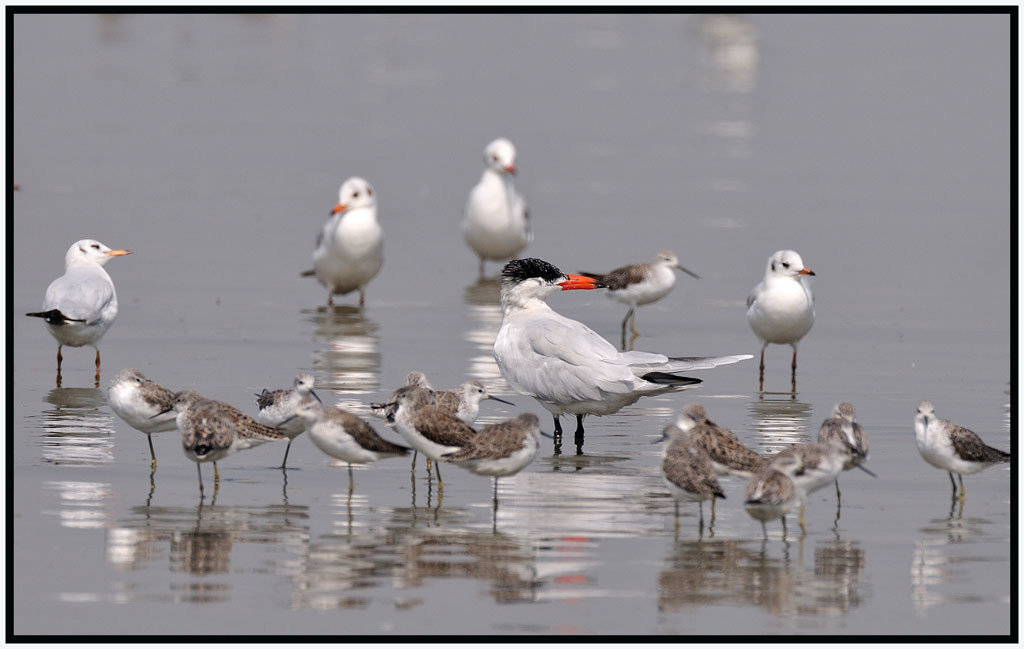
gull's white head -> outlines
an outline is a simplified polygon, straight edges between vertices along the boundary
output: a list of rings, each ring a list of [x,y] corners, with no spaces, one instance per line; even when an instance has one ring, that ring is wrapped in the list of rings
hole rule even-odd
[[[536,258],[513,259],[506,264],[501,273],[501,297],[503,304],[514,303],[524,303],[531,299],[543,299],[550,294],[560,290],[570,290],[602,288],[606,287],[592,278],[564,273],[552,264]]]
[[[797,279],[804,275],[815,276],[814,272],[804,266],[802,259],[799,254],[794,251],[788,250],[779,250],[769,257],[765,275],[766,279],[778,277],[789,277]]]
[[[92,239],[83,239],[74,243],[68,250],[65,257],[65,269],[78,265],[105,265],[111,258],[131,254],[131,251],[122,249],[113,250],[102,243]]]
[[[376,196],[372,184],[360,177],[351,177],[342,184],[339,190],[339,202],[331,211],[331,215],[360,208],[376,207]]]
[[[514,146],[507,138],[497,138],[486,146],[484,154],[485,166],[490,169],[500,174],[516,174],[516,169],[515,163],[516,151]]]

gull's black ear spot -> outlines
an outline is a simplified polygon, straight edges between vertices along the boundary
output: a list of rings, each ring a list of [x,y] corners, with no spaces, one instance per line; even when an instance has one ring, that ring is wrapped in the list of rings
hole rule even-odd
[[[776,269],[774,260],[771,265],[771,270],[774,272]]]
[[[534,258],[527,258],[523,259],[515,259],[507,263],[502,271],[502,279],[506,281],[519,282],[534,278],[538,278],[547,281],[554,281],[563,277],[563,273],[555,266],[545,261]]]

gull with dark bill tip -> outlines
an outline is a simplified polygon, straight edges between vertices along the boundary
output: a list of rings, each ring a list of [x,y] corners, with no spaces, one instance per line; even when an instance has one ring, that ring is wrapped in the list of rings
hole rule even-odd
[[[58,342],[56,383],[59,388],[62,383],[61,371],[63,346],[78,347],[89,345],[95,349],[95,387],[99,387],[101,362],[99,347],[100,341],[115,319],[118,312],[118,302],[113,282],[103,266],[114,257],[132,254],[129,250],[120,249],[114,250],[94,239],[82,239],[71,245],[65,256],[65,274],[50,283],[44,296],[43,311],[26,313],[26,316],[42,318],[47,324],[48,331]]]

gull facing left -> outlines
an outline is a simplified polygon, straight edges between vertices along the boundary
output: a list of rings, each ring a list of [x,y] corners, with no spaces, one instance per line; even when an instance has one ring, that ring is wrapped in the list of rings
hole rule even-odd
[[[675,372],[710,368],[747,359],[752,355],[709,357],[670,357],[660,354],[636,351],[621,352],[586,325],[555,312],[545,301],[546,296],[561,290],[591,289],[604,287],[592,278],[566,274],[548,262],[528,258],[512,260],[504,267],[501,278],[502,322],[494,343],[494,356],[502,375],[517,392],[534,398],[554,416],[556,438],[561,435],[560,414],[571,414],[577,417],[576,440],[583,438],[583,416],[612,414],[644,397],[688,388],[700,383],[699,379],[681,376]]]
[[[377,201],[372,184],[359,177],[350,177],[339,188],[339,202],[331,211],[331,217],[321,229],[313,255],[314,270],[302,272],[303,277],[315,275],[317,279],[328,291],[328,305],[333,305],[333,294],[344,295],[355,290],[359,290],[359,306],[364,306],[366,285],[377,275],[383,265],[383,240],[382,231],[377,220]]]
[[[118,312],[118,302],[113,282],[103,266],[114,257],[132,254],[129,250],[120,249],[114,250],[96,240],[82,239],[71,245],[65,256],[65,273],[49,285],[44,296],[43,311],[28,313],[24,315],[43,318],[46,322],[50,333],[58,342],[57,361],[57,387],[61,385],[62,346],[67,345],[72,347],[91,346],[96,350],[95,363],[96,370],[95,383],[99,387],[101,359],[98,346],[101,339],[114,320]]]

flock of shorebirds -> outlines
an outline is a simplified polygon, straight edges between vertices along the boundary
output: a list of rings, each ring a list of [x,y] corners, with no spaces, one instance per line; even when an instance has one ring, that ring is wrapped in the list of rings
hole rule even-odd
[[[531,413],[476,429],[472,427],[483,399],[502,401],[476,380],[452,390],[434,390],[422,372],[411,372],[387,402],[371,404],[371,412],[391,423],[407,444],[388,442],[357,414],[320,402],[311,373],[299,373],[292,388],[259,393],[255,417],[192,390],[173,392],[132,369],[123,369],[111,379],[107,395],[110,408],[130,426],[147,434],[154,470],[157,462],[150,434],[179,429],[186,457],[197,463],[200,493],[203,489],[201,463],[213,462],[215,486],[219,482],[218,459],[264,443],[288,440],[281,468],[285,469],[292,440],[305,431],[319,450],[349,464],[350,492],[353,487],[351,466],[410,453],[423,453],[441,483],[440,463],[444,461],[494,479],[496,505],[498,477],[519,473],[538,454],[541,434],[561,440],[561,415],[575,415],[577,444],[581,444],[585,415],[611,415],[643,397],[688,389],[702,382],[679,373],[747,360],[753,356],[675,357],[625,349],[627,325],[636,337],[635,308],[661,299],[673,289],[676,269],[699,277],[680,265],[675,253],[663,250],[652,262],[628,265],[605,273],[568,274],[542,259],[514,258],[533,240],[526,203],[514,186],[515,147],[502,137],[486,146],[484,175],[469,194],[462,228],[466,242],[479,257],[482,276],[486,260],[507,261],[500,274],[502,321],[492,349],[500,372],[515,392],[534,398],[553,415],[554,435],[542,434],[538,417]],[[717,477],[732,474],[749,478],[744,497],[745,510],[762,524],[778,517],[786,534],[786,515],[799,502],[801,530],[806,495],[834,482],[839,499],[838,476],[855,467],[867,472],[868,440],[849,403],[839,403],[821,426],[816,443],[797,444],[771,456],[747,449],[731,431],[710,421],[703,406],[689,403],[664,431],[663,475],[676,504],[676,530],[679,501],[712,501],[725,496]],[[57,342],[57,384],[61,385],[62,346],[94,346],[97,386],[100,379],[99,342],[116,317],[118,306],[114,285],[103,267],[111,258],[131,254],[88,238],[74,243],[65,256],[65,274],[47,287],[42,311],[25,315],[43,318]],[[383,266],[383,242],[372,185],[355,176],[341,184],[338,202],[319,234],[313,256],[313,270],[305,271],[328,289],[328,300],[358,290],[360,307],[365,304],[365,288]],[[805,279],[814,274],[795,251],[783,250],[770,255],[764,277],[747,298],[747,320],[761,343],[760,390],[764,380],[764,352],[769,343],[792,346],[792,380],[795,393],[798,344],[814,323],[813,295]],[[949,472],[955,499],[959,474],[961,503],[965,498],[962,476],[1010,459],[1010,454],[988,446],[972,431],[935,417],[931,402],[921,401],[914,422],[919,453],[931,465]],[[622,323],[622,351],[582,323],[558,314],[545,301],[555,291],[600,289],[629,308]]]

